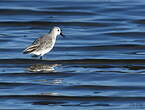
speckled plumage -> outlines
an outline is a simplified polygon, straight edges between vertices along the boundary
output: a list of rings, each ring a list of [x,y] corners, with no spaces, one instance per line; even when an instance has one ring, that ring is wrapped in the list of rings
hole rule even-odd
[[[57,35],[61,35],[59,34],[63,35],[61,32],[60,28],[58,27],[54,27],[49,33],[37,39],[29,46],[22,52],[25,54],[29,54],[27,53],[32,54],[33,54],[37,56],[42,56],[50,51],[51,51],[51,50],[53,47],[55,43]]]

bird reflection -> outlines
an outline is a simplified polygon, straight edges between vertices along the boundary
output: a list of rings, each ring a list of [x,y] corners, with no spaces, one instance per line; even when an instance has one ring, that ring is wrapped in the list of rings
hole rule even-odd
[[[60,94],[55,92],[49,93],[50,92],[46,93],[40,93],[40,95],[44,95],[55,96],[59,95]]]
[[[59,64],[36,64],[29,66],[27,69],[27,71],[32,72],[51,72],[56,70],[54,68],[57,66],[59,66]]]

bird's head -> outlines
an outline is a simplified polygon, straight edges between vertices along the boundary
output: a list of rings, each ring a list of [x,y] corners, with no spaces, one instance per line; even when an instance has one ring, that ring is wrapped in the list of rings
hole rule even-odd
[[[58,27],[54,27],[52,30],[52,32],[56,34],[57,35],[62,35],[60,36],[65,37],[63,33],[62,34],[62,30]]]

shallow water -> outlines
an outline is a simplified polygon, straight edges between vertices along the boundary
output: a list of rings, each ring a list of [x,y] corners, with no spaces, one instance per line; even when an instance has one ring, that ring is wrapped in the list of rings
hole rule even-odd
[[[56,0],[51,1],[49,0],[36,0],[38,1],[30,0],[1,0],[0,3],[0,77],[0,109],[2,110],[6,109],[29,110],[66,110],[70,109],[71,110],[77,109],[78,110],[143,110],[145,107],[145,39],[145,4],[144,0],[89,0],[72,0],[74,1]],[[43,60],[22,54],[24,48],[33,42],[33,40],[48,32],[50,28],[55,25],[60,26],[67,37],[65,38],[58,37],[55,47],[49,54],[45,55]]]

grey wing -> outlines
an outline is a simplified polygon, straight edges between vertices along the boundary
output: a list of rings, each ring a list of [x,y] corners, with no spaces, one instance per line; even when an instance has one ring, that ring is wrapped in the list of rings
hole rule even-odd
[[[39,45],[43,36],[35,40],[32,44],[33,45]]]
[[[42,41],[40,40],[44,37],[41,37],[37,39],[29,46],[22,52],[25,54],[30,53],[36,50],[40,45]]]

